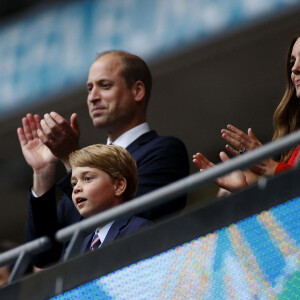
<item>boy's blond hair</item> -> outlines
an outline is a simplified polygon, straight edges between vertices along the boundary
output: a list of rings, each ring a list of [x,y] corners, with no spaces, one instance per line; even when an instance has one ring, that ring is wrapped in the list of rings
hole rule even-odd
[[[123,195],[123,200],[124,202],[133,198],[136,192],[138,183],[137,170],[136,163],[128,151],[120,146],[99,144],[94,144],[73,152],[69,156],[69,160],[72,168],[75,167],[87,167],[96,168],[101,170],[109,175],[112,179],[116,179],[121,177],[125,178],[127,182],[127,186],[125,191]]]

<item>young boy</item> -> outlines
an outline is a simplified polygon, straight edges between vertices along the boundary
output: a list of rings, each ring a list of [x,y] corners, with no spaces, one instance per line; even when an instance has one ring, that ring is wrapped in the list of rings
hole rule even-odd
[[[136,192],[138,183],[136,163],[127,150],[121,147],[112,145],[95,144],[73,152],[70,154],[69,158],[72,169],[71,184],[73,188],[72,196],[72,200],[76,208],[83,217],[89,217],[120,204],[133,198]],[[139,217],[131,216],[112,221],[104,226],[98,228],[85,238],[81,251],[83,252],[89,249],[94,249],[123,236],[136,231],[140,228],[150,224],[151,222],[145,219]]]

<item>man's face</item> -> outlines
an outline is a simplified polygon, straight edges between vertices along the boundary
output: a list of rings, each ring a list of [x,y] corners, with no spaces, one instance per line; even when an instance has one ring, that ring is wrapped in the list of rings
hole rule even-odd
[[[87,84],[88,95],[87,102],[90,116],[95,127],[106,130],[110,134],[117,135],[121,134],[130,128],[130,123],[136,114],[136,106],[133,88],[128,88],[125,80],[121,73],[122,69],[119,57],[111,54],[106,54],[93,63],[90,69]]]
[[[72,170],[71,185],[73,186],[72,199],[75,206],[81,215],[85,217],[89,217],[119,204],[122,202],[122,198],[116,196],[116,190],[115,181],[111,179],[109,175],[101,170],[96,168],[86,167],[73,167]]]

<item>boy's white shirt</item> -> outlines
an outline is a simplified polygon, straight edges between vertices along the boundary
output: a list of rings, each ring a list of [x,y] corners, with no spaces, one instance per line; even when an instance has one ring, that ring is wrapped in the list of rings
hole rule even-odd
[[[114,220],[110,222],[103,227],[99,230],[98,227],[95,232],[96,233],[97,233],[101,242],[100,246],[99,246],[100,248],[105,239],[109,230],[114,222]]]

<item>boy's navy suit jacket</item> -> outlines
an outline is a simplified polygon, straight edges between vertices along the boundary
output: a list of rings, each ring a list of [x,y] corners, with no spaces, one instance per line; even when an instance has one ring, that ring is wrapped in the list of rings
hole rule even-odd
[[[145,227],[151,224],[152,222],[142,218],[134,216],[130,217],[121,218],[115,221],[114,222],[110,228],[101,246],[101,247],[108,244],[113,241],[117,239],[121,238],[129,234],[131,234],[135,232],[139,229],[143,227]],[[80,251],[81,252],[89,251],[93,236],[94,236],[95,231],[94,231],[88,235],[84,240]]]
[[[126,148],[134,158],[137,164],[139,182],[136,197],[145,194],[189,175],[189,163],[188,156],[185,145],[178,138],[169,136],[158,136],[155,131],[149,131],[138,138]],[[26,225],[26,230],[27,240],[30,241],[42,236],[48,236],[54,240],[54,247],[45,254],[37,255],[44,258],[38,261],[34,261],[35,265],[41,267],[59,259],[62,252],[62,246],[55,242],[54,237],[56,231],[81,220],[82,218],[73,204],[71,199],[72,189],[70,182],[70,173],[58,184],[64,192],[62,199],[56,205],[55,187],[52,188],[42,196],[38,198],[34,198],[29,190],[29,200]],[[140,216],[149,220],[154,220],[184,208],[186,201],[186,195],[178,198],[140,214]]]

